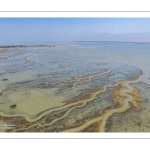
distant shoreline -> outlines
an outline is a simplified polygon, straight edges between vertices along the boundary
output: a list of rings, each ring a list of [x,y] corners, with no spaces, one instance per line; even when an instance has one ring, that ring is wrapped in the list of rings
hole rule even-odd
[[[4,49],[5,48],[22,48],[37,47],[53,47],[57,46],[53,44],[51,45],[46,45],[42,44],[40,45],[8,45],[0,46],[0,50]],[[110,43],[108,42],[115,43],[122,43],[137,44],[150,44],[150,42],[132,42],[118,41],[71,41],[73,42],[86,43],[91,42],[95,43],[94,42],[96,43],[101,42]]]
[[[0,46],[0,50],[4,48],[22,48],[35,47],[55,47],[55,45],[12,45],[8,46]]]
[[[75,41],[78,42],[82,42],[80,43],[85,42],[105,42],[108,43],[106,42],[119,43],[126,43],[139,44],[150,44],[150,42],[132,42],[118,41]]]

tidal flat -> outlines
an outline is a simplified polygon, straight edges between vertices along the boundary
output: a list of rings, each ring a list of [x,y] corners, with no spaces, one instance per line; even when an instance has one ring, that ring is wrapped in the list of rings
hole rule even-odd
[[[149,100],[150,94],[150,65],[149,54],[150,44],[125,43],[117,42],[68,42],[67,44],[60,43],[48,45],[33,45],[29,46],[23,45],[9,46],[1,47],[0,50],[0,132],[150,132],[150,105]]]

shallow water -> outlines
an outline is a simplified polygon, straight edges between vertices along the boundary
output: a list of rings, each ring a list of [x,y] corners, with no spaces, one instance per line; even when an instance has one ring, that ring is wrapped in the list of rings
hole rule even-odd
[[[86,132],[91,132],[87,128],[92,124],[101,121],[101,124],[95,130],[104,132],[109,117],[114,114],[121,111],[127,111],[131,101],[134,99],[134,95],[129,95],[127,91],[132,92],[136,87],[131,87],[130,83],[137,83],[142,82],[150,85],[150,62],[149,58],[150,54],[150,44],[125,43],[109,42],[69,42],[67,43],[58,43],[53,47],[44,47],[12,48],[7,49],[3,52],[0,52],[0,106],[1,122],[12,124],[16,127],[0,130],[5,132],[20,131],[29,132],[33,131],[38,132],[44,131],[51,132],[55,131],[58,132],[62,131],[77,132],[86,129]],[[125,84],[126,90],[119,91],[126,97],[122,98],[119,94],[115,97],[114,90],[117,89],[120,84]],[[99,105],[98,110],[88,110],[88,102],[92,107],[96,103],[101,104],[105,102],[105,105]],[[119,105],[119,102],[114,102],[114,106],[112,103],[114,98],[118,99],[123,106]],[[110,100],[103,94],[111,95]],[[49,118],[52,122],[47,122],[45,118]],[[133,102],[131,108],[136,107]],[[115,88],[111,90],[106,89],[111,87]],[[19,122],[23,118],[25,122]],[[97,102],[97,97],[99,97],[99,101]],[[79,117],[74,116],[77,113]],[[148,97],[147,103],[149,103],[149,99]],[[83,110],[78,114],[79,110]],[[61,122],[65,122],[62,126]],[[110,103],[112,106],[110,109]]]

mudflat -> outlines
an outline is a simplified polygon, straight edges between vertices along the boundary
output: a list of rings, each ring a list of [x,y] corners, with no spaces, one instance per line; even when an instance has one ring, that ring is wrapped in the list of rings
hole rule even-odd
[[[150,44],[137,43],[97,42],[75,42],[77,43],[72,43],[53,45],[34,45],[30,46],[22,45],[11,46],[0,48],[0,126],[0,131],[3,132],[149,132],[150,130],[149,122],[150,116],[149,106],[150,102],[150,96],[145,93],[150,93],[150,68],[149,70],[150,62],[148,58]],[[135,116],[134,120],[132,116]]]

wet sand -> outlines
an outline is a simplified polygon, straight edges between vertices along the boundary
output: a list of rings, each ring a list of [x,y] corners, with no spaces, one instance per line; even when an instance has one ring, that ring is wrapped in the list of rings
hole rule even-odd
[[[1,53],[1,57],[7,57],[8,61],[1,59],[0,92],[0,106],[1,124],[5,123],[6,124],[13,122],[13,118],[16,118],[15,126],[17,127],[17,119],[19,121],[23,119],[25,124],[24,127],[20,127],[10,130],[4,130],[0,132],[8,131],[19,132],[19,131],[26,132],[30,132],[34,131],[39,132],[43,131],[48,132],[54,131],[59,132],[79,132],[84,131],[93,124],[95,124],[97,132],[105,132],[107,123],[110,117],[116,114],[123,114],[127,112],[132,108],[136,108],[137,112],[141,111],[140,106],[140,102],[134,94],[140,95],[137,90],[132,84],[136,84],[142,82],[150,85],[150,74],[147,65],[148,67],[149,62],[145,62],[143,58],[141,62],[137,60],[141,57],[137,53],[133,59],[124,51],[112,51],[108,55],[109,51],[97,50],[93,53],[90,48],[82,46],[62,46],[42,47],[44,46],[36,47],[18,47],[8,48],[8,50]],[[123,87],[118,91],[110,91],[114,96],[110,98],[117,107],[107,107],[107,105],[99,105],[99,114],[95,108],[93,115],[88,111],[86,106],[90,104],[94,106],[97,103],[101,104],[101,101],[104,101],[103,97],[98,101],[96,102],[98,96],[105,92],[110,88],[119,87],[120,83]],[[56,113],[57,111],[58,113],[50,123],[44,122],[44,118]],[[58,114],[60,110],[64,110],[68,109],[62,113]],[[78,114],[78,109],[83,110]],[[62,120],[64,124],[60,124]],[[78,125],[74,122],[79,122]],[[74,116],[76,112],[78,115]],[[58,129],[54,127],[57,125]],[[126,53],[123,56],[122,53]]]

